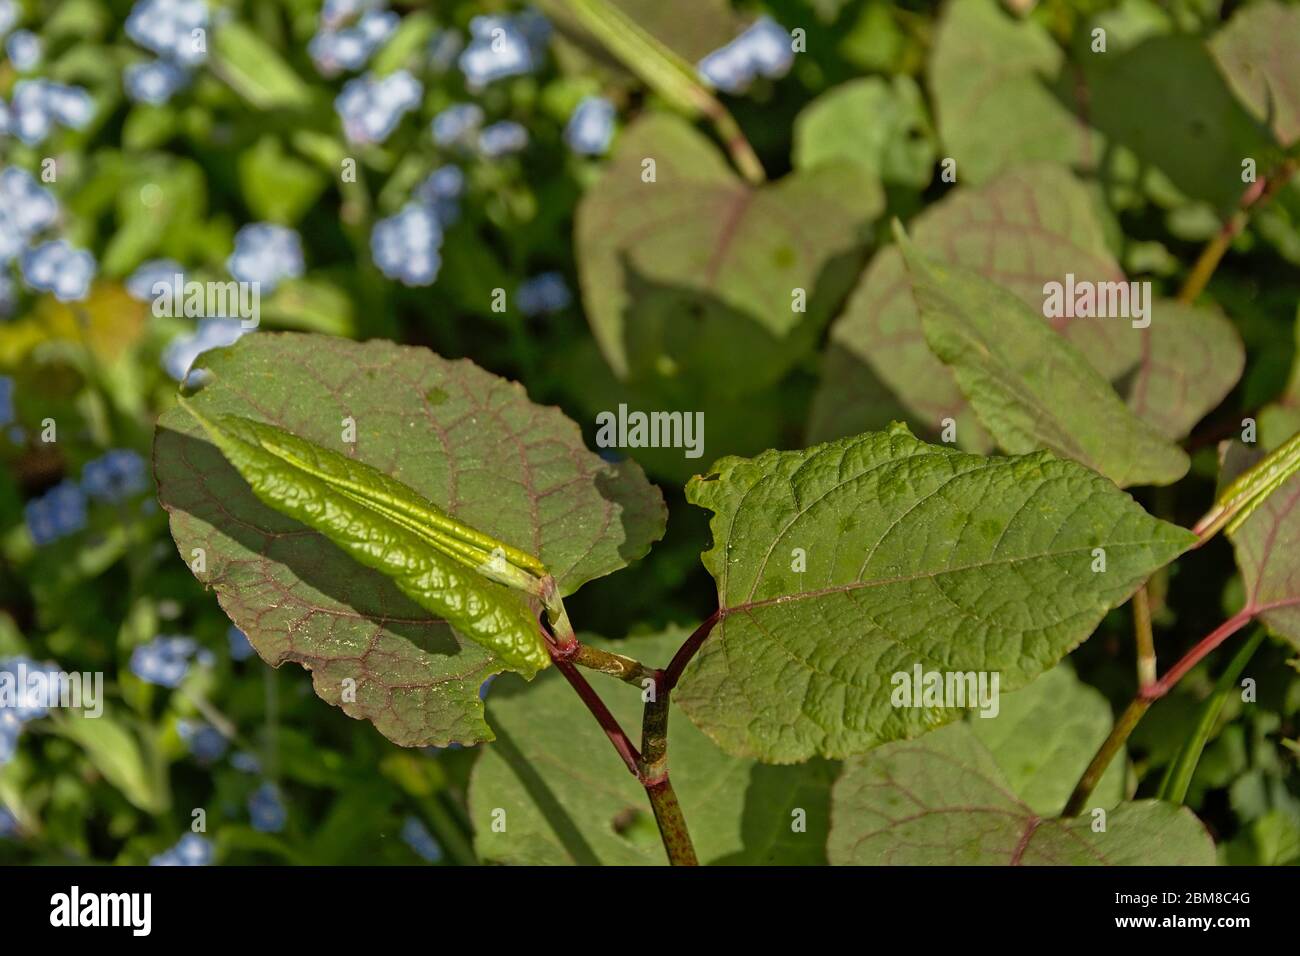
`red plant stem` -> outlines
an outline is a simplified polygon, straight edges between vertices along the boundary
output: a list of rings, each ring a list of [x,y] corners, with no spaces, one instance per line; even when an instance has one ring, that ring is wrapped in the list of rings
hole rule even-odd
[[[686,822],[668,775],[667,738],[669,694],[663,671],[645,669],[645,673],[654,684],[653,692],[644,709],[643,732],[644,759],[613,715],[575,665],[584,657],[584,647],[576,640],[561,646],[542,623],[542,630],[553,664],[564,676],[602,728],[627,768],[644,788],[652,808],[669,862],[673,865],[699,865]],[[620,664],[616,669],[604,671],[630,682],[635,682]],[[619,658],[620,662],[643,667],[630,659]]]
[[[1231,636],[1246,626],[1263,609],[1252,604],[1231,617],[1199,642],[1161,678],[1148,686],[1141,688],[1113,727],[1074,789],[1062,813],[1066,817],[1075,816],[1083,810],[1085,803],[1115,755],[1122,749],[1128,738],[1148,709],[1155,701],[1166,695],[1187,672]]]
[[[664,683],[666,692],[675,688],[680,677],[686,666],[697,652],[715,625],[723,616],[720,608],[702,622],[677,651],[664,672]]]
[[[1139,691],[1139,696],[1153,701],[1167,694],[1180,679],[1207,655],[1231,636],[1243,628],[1252,620],[1258,609],[1251,607],[1247,607],[1226,621],[1204,638],[1158,680],[1154,683]]]

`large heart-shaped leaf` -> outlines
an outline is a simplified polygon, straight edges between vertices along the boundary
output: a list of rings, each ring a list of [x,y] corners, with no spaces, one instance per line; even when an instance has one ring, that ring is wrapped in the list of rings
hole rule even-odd
[[[1056,333],[1020,299],[976,273],[929,260],[899,234],[927,341],[937,356],[952,368],[959,387],[1002,449],[1018,454],[1044,447],[1085,464],[1122,486],[1134,484],[1169,484],[1183,476],[1190,464],[1186,454],[1130,411],[1078,349]],[[1113,318],[1096,321],[1127,322]]]
[[[772,185],[751,189],[732,172],[716,148],[682,119],[655,112],[629,126],[603,176],[581,201],[576,218],[576,242],[583,296],[592,329],[607,361],[620,377],[683,376],[709,382],[716,390],[734,394],[763,389],[811,350],[824,323],[856,275],[864,225],[883,208],[878,184],[854,162],[842,161],[795,173]]]
[[[1229,22],[1211,41],[1210,47],[1233,91],[1259,121],[1270,124],[1280,144],[1287,146],[1300,140],[1300,7],[1284,5],[1273,0],[1260,0],[1238,9]]]
[[[720,619],[682,678],[676,697],[689,716],[727,751],[783,764],[817,755],[839,757],[926,732],[961,715],[957,708],[895,708],[890,701],[893,675],[913,671],[997,671],[1003,691],[1020,687],[1045,671],[1089,635],[1108,609],[1124,602],[1148,576],[1194,543],[1191,533],[1152,518],[1109,481],[1072,462],[1041,453],[1015,458],[985,458],[919,442],[902,426],[795,452],[769,451],[751,460],[726,458],[687,486],[688,500],[712,511],[713,547],[702,558],[717,583]]]
[[[1061,166],[1039,165],[1014,169],[977,188],[959,189],[918,216],[910,228],[915,245],[929,257],[968,268],[999,284],[1036,310],[1042,310],[1044,285],[1074,275],[1076,282],[1124,282],[1126,277],[1109,251],[1090,191]],[[917,426],[936,434],[944,417],[955,419],[958,445],[972,451],[989,450],[991,441],[975,419],[947,368],[929,351],[899,249],[891,246],[876,254],[830,334],[831,347],[815,407],[812,432],[816,438],[833,438],[879,424],[863,403],[877,399],[867,382],[882,381],[912,413]],[[1102,376],[1115,383],[1133,411],[1167,438],[1180,439],[1237,384],[1244,364],[1244,350],[1233,325],[1215,309],[1156,300],[1146,329],[1121,320],[1055,319],[1049,323],[1079,349]]]
[[[662,499],[634,464],[608,465],[584,447],[578,428],[557,410],[531,404],[521,387],[461,361],[447,361],[425,350],[376,341],[360,344],[324,336],[256,333],[198,360],[211,380],[190,402],[205,416],[240,415],[268,423],[381,470],[459,520],[542,560],[566,593],[643,555],[665,526]],[[186,411],[176,408],[161,416],[155,442],[155,475],[180,554],[268,663],[299,662],[311,670],[318,695],[354,716],[369,719],[389,738],[406,746],[490,740],[477,690],[487,677],[504,669],[501,660],[429,615],[386,577],[361,565],[318,533],[264,505]]]
[[[487,862],[518,864],[583,864],[632,865],[667,863],[643,788],[633,779],[572,690],[558,674],[547,673],[528,686],[513,676],[494,681],[487,712],[497,738],[475,765],[469,796],[477,853]],[[670,726],[669,756],[671,777],[701,863],[814,865],[825,862],[829,790],[839,766],[822,760],[797,767],[771,767],[725,754],[689,722],[675,719]],[[659,635],[594,644],[635,656],[648,665],[665,664],[688,634],[675,629]],[[640,725],[642,705],[639,690],[598,677],[596,688],[614,715],[630,733]]]
[[[1125,803],[1101,816],[1090,813],[1075,819],[1051,819],[1029,806],[1006,777],[994,753],[982,743],[969,723],[945,728],[918,741],[893,744],[847,762],[833,792],[834,826],[827,846],[832,864],[894,865],[1212,865],[1215,861],[1214,843],[1190,810],[1154,800]]]

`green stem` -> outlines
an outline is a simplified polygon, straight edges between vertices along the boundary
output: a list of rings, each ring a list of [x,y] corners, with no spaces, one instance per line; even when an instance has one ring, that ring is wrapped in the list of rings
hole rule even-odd
[[[1203,291],[1232,242],[1245,227],[1253,210],[1269,201],[1286,185],[1297,170],[1297,159],[1289,158],[1269,175],[1246,191],[1238,208],[1202,252],[1179,292],[1177,298],[1180,303],[1191,304]]]
[[[1077,816],[1084,808],[1085,803],[1101,779],[1113,758],[1123,747],[1131,733],[1154,700],[1138,696],[1128,706],[1119,719],[1078,782],[1063,811],[1062,816],[1069,817]]]
[[[669,779],[666,775],[661,781],[645,786],[670,863],[675,866],[698,866],[698,860],[678,801]]]
[[[638,775],[647,792],[670,864],[676,866],[698,866],[698,861],[684,816],[669,779],[668,758],[668,729],[670,693],[664,671],[655,671],[643,714],[642,747]]]
[[[1147,687],[1141,688],[1114,726],[1080,779],[1068,801],[1062,815],[1068,817],[1078,815],[1115,755],[1119,752],[1152,703],[1166,695],[1180,679],[1209,653],[1251,621],[1258,610],[1254,607],[1248,606],[1226,621],[1199,642],[1160,679]]]
[[[1154,683],[1157,675],[1157,664],[1154,646],[1150,600],[1147,586],[1145,582],[1134,595],[1132,600],[1133,606],[1139,687],[1145,688]]]
[[[1213,691],[1203,704],[1192,732],[1169,767],[1161,783],[1157,796],[1161,799],[1182,805],[1204,748],[1226,701],[1249,661],[1264,639],[1265,631],[1258,627],[1239,649],[1217,681]]]
[[[667,743],[670,692],[665,684],[663,671],[655,673],[653,691],[644,708],[642,749],[640,776],[650,800],[670,864],[676,866],[698,866],[698,861],[684,816],[669,777]]]

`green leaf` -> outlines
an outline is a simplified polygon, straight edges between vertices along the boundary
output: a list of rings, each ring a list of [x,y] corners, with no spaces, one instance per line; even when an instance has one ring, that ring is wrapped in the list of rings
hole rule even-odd
[[[1210,202],[1222,216],[1235,209],[1246,186],[1241,181],[1243,158],[1262,158],[1275,151],[1269,137],[1232,96],[1204,41],[1192,35],[1154,36],[1116,55],[1092,56],[1083,63],[1090,97],[1089,114],[1096,129],[1113,143],[1131,150],[1142,164],[1160,170],[1179,191],[1191,198]]]
[[[958,385],[1001,448],[1018,455],[1043,447],[1087,465],[1122,487],[1133,484],[1170,484],[1184,475],[1189,467],[1189,457],[1146,423],[1136,418],[1105,380],[1077,350],[1015,296],[973,272],[926,260],[901,233],[900,241],[928,343],[937,356],[953,369]]]
[[[869,366],[853,351],[832,340],[822,356],[820,372],[806,430],[806,444],[817,443],[864,432],[882,430],[894,421],[908,421],[924,434],[930,434],[931,430],[911,420],[909,412]],[[987,437],[967,409],[968,427],[959,433],[961,447],[968,447],[967,439],[978,430],[986,450],[989,443]],[[942,374],[947,374],[940,364]]]
[[[1300,430],[1300,310],[1298,310],[1294,330],[1295,349],[1290,375],[1283,393],[1274,401],[1261,410],[1258,419],[1258,440],[1265,449],[1274,449]]]
[[[1108,249],[1088,191],[1063,167],[1042,164],[1009,171],[979,189],[961,188],[923,212],[908,228],[918,249],[933,257],[975,270],[1021,297],[1028,304],[1041,304],[1045,282],[1062,281],[1068,272],[1087,282],[1124,281],[1124,275]],[[864,365],[912,411],[917,425],[937,435],[945,418],[955,419],[958,445],[972,451],[989,451],[993,444],[968,407],[952,375],[928,348],[900,249],[893,246],[881,250],[872,260],[830,335],[832,344],[845,352],[843,361],[824,378],[818,399],[840,402],[849,378],[858,378]],[[1063,327],[1109,379],[1130,371],[1139,359],[1134,336],[1125,335],[1127,324],[1086,321]]]
[[[320,533],[360,563],[390,577],[402,593],[493,653],[508,667],[530,677],[550,663],[534,614],[520,592],[544,570],[536,559],[461,524],[406,486],[372,467],[302,439],[282,429],[235,415],[206,416],[181,401],[262,502]],[[500,575],[490,574],[494,550],[502,555]]]
[[[1223,454],[1219,484],[1214,507],[1203,517],[1194,530],[1205,539],[1224,527],[1230,533],[1239,529],[1263,503],[1284,487],[1290,479],[1300,473],[1300,433],[1297,434],[1265,456],[1254,456],[1240,452],[1231,455],[1232,445]],[[1229,481],[1225,474],[1230,467],[1238,471]]]
[[[147,737],[139,738],[119,720],[108,714],[93,718],[78,710],[51,711],[50,725],[55,733],[72,741],[83,750],[90,764],[134,805],[150,814],[159,815],[165,813],[170,803],[167,775]],[[147,728],[143,728],[145,735],[152,732]]]
[[[379,76],[384,76],[411,64],[419,55],[437,29],[437,21],[428,12],[418,11],[402,17],[397,28],[392,35],[375,54],[370,65],[370,71]]]
[[[708,460],[730,454],[746,454],[783,443],[790,407],[799,401],[802,395],[786,384],[747,396],[743,402],[711,392],[706,383],[680,378],[657,378],[641,382],[618,381],[590,338],[570,346],[564,353],[553,356],[557,374],[570,384],[570,399],[589,419],[625,404],[632,410],[670,409],[702,414],[705,427],[699,448],[708,458],[690,458],[682,447],[642,447],[625,449],[626,453],[644,467],[650,475],[666,483],[681,485],[698,473]]]
[[[706,55],[731,41],[740,30],[744,19],[730,8],[729,0],[612,0],[613,4],[648,34],[687,64],[695,64]],[[575,86],[592,83],[593,91],[603,87],[608,91],[629,90],[639,82],[635,74],[574,17],[566,0],[540,0],[539,5],[556,27],[552,48],[561,70]],[[559,113],[565,117],[572,111],[572,103]]]
[[[1246,591],[1246,604],[1268,628],[1300,648],[1300,506],[1300,474],[1293,474],[1259,502],[1247,518],[1237,527],[1228,531]],[[1300,442],[1299,434],[1292,442]]]
[[[1125,803],[1105,814],[1103,832],[1094,832],[1094,814],[1071,819],[1045,818],[1025,803],[1008,780],[993,753],[978,739],[970,724],[958,724],[912,742],[893,744],[848,762],[832,793],[834,821],[828,844],[828,856],[834,865],[1214,865],[1215,847],[1200,821],[1187,809],[1152,800]]]
[[[287,279],[280,283],[274,292],[261,302],[261,319],[283,328],[348,337],[354,336],[357,330],[353,303],[346,293],[334,284],[314,276],[310,278]]]
[[[1035,310],[1042,310],[1045,282],[1064,282],[1067,274],[1091,283],[1127,281],[1109,250],[1091,191],[1060,166],[1036,165],[1011,170],[981,187],[959,189],[918,216],[910,228],[916,247],[932,258],[970,269],[1007,289]],[[876,411],[861,405],[876,398],[862,380],[879,379],[909,408],[916,426],[936,435],[944,418],[954,418],[959,446],[974,451],[987,451],[992,443],[971,412],[952,375],[929,350],[899,249],[889,246],[874,257],[843,312],[831,328],[831,350],[843,354],[829,363],[817,396],[820,421],[826,421],[825,407],[833,404],[853,411],[839,431],[818,430],[819,437],[838,437],[881,424]],[[1076,346],[1103,377],[1115,384],[1135,414],[1169,439],[1180,439],[1234,387],[1244,366],[1244,348],[1232,324],[1215,309],[1155,300],[1151,324],[1141,330],[1122,320],[1052,319],[1049,324]],[[864,391],[865,398],[855,400],[850,391]]]
[[[1003,11],[995,0],[953,0],[939,21],[928,68],[929,85],[934,98],[940,140],[946,155],[956,159],[958,181],[977,184],[987,181],[1003,169],[1019,163],[1046,161],[1090,167],[1102,146],[1098,138],[1067,104],[1076,103],[1077,89],[1058,80],[1065,56],[1044,28],[1033,20],[1016,20]]]
[[[476,763],[468,796],[477,852],[485,862],[516,864],[579,864],[636,865],[667,863],[644,790],[629,773],[601,730],[561,676],[551,671],[526,687],[515,678],[503,678],[493,683],[487,709],[496,737]],[[721,864],[824,864],[829,790],[838,766],[820,761],[797,767],[777,768],[726,755],[687,721],[673,720],[670,727],[670,774],[701,862]],[[620,642],[590,641],[597,646],[632,655],[646,664],[665,664],[689,632],[674,630]],[[630,731],[640,725],[642,706],[639,690],[600,678],[597,689],[620,724]],[[796,809],[805,810],[806,830],[798,831],[791,826]],[[504,810],[505,829],[493,824]]]
[[[1059,816],[1076,784],[1112,727],[1112,711],[1104,695],[1080,681],[1064,661],[1019,691],[1001,697],[998,714],[991,718],[972,717],[966,724],[976,739],[989,751],[1015,795],[1035,813],[1044,816]],[[1089,806],[1111,809],[1124,798],[1124,761],[1122,751],[1112,762],[1090,798]]]
[[[891,677],[920,666],[929,671],[998,671],[1004,692],[1027,684],[1089,636],[1108,609],[1123,603],[1149,575],[1195,543],[1191,533],[1149,517],[1125,492],[1075,463],[1039,453],[1017,458],[985,458],[919,442],[902,427],[842,440],[797,452],[767,452],[751,460],[725,459],[686,486],[688,500],[710,510],[713,547],[702,558],[718,585],[720,620],[681,680],[675,697],[687,714],[727,751],[778,763],[859,753],[888,741],[913,737],[960,717],[958,708],[895,708],[891,703]],[[1098,548],[1105,550],[1105,572],[1093,573]]]
[[[325,177],[312,166],[287,153],[275,136],[263,136],[256,144],[240,153],[238,163],[241,194],[256,218],[293,226],[317,200],[326,185]]]
[[[311,104],[311,90],[276,51],[245,24],[232,20],[224,23],[214,31],[211,64],[214,73],[250,104],[259,109],[303,109]]]
[[[176,134],[178,126],[178,118],[176,110],[169,106],[138,103],[131,107],[124,121],[121,135],[123,148],[128,151],[142,151],[159,148]]]
[[[1177,441],[1187,436],[1195,424],[1224,400],[1240,379],[1245,366],[1245,348],[1234,324],[1215,307],[1186,305],[1173,300],[1155,299],[1151,304],[1150,324],[1145,329],[1133,329],[1121,323],[1120,336],[1126,347],[1138,346],[1138,364],[1124,378],[1120,389],[1131,412],[1165,438]],[[1115,320],[1070,320],[1069,329],[1094,329]],[[1094,366],[1101,370],[1092,350],[1084,350]],[[1081,336],[1066,334],[1077,345]]]
[[[612,0],[612,4],[645,31],[691,65],[733,39],[739,31],[742,21],[726,0]],[[589,53],[596,42],[589,32],[582,29],[563,0],[544,0],[542,5],[563,33]]]
[[[101,265],[107,275],[124,275],[151,256],[165,252],[186,258],[197,243],[196,238],[207,215],[206,205],[207,189],[202,168],[190,160],[159,156],[134,162],[129,168],[129,176],[118,189],[115,202],[118,227],[106,245]]]
[[[895,76],[889,82],[879,77],[860,78],[829,90],[806,107],[795,120],[793,162],[797,169],[810,169],[830,160],[846,159],[860,164],[878,181],[923,190],[930,181],[935,161],[935,145],[920,87],[909,76]]]
[[[841,162],[790,175],[777,183],[754,190],[738,179],[712,144],[682,120],[666,114],[649,114],[628,127],[600,181],[582,199],[576,217],[576,247],[584,302],[595,337],[612,369],[622,378],[656,376],[706,379],[716,389],[733,395],[769,386],[812,349],[823,324],[856,275],[862,228],[884,206],[880,189],[854,164]],[[654,161],[655,182],[643,182],[644,161]],[[796,311],[796,289],[806,292],[806,311]]]
[[[644,554],[664,528],[661,496],[630,462],[616,468],[585,449],[577,427],[556,410],[533,405],[520,387],[464,362],[444,360],[423,349],[376,341],[360,344],[325,336],[255,332],[228,349],[205,353],[198,362],[212,380],[190,402],[204,416],[250,416],[383,471],[459,521],[540,558],[566,594]],[[205,570],[196,572],[267,662],[298,661],[311,670],[317,694],[354,716],[369,719],[389,738],[408,747],[489,740],[477,689],[504,664],[485,649],[432,616],[385,576],[361,565],[320,535],[262,503],[183,409],[163,413],[155,440],[155,475],[181,557],[194,568],[195,549],[202,549]],[[355,421],[356,444],[341,442],[345,417]],[[345,681],[355,681],[355,701],[344,700]]]
[[[1281,146],[1289,146],[1300,140],[1300,7],[1283,5],[1273,0],[1261,0],[1239,8],[1228,23],[1210,42],[1210,48],[1232,90],[1258,120],[1270,124]]]

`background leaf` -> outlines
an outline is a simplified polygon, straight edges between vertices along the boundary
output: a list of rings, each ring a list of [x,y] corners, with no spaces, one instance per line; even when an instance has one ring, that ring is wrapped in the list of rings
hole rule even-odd
[[[931,258],[970,269],[999,284],[1035,310],[1042,310],[1045,282],[1064,282],[1067,274],[1092,283],[1128,281],[1108,245],[1095,194],[1062,167],[1040,164],[1012,169],[979,188],[960,188],[924,211],[909,227],[915,246]],[[913,414],[909,418],[927,433],[938,434],[944,417],[956,420],[958,445],[972,451],[989,451],[992,442],[971,411],[950,373],[929,349],[898,248],[883,248],[872,260],[830,333],[831,351],[821,382],[811,430],[813,439],[832,438],[881,424],[872,405],[881,401],[868,382],[883,382]],[[1135,414],[1168,438],[1181,439],[1204,414],[1218,405],[1241,377],[1245,351],[1232,324],[1212,306],[1187,306],[1157,298],[1148,328],[1138,329],[1122,319],[1044,319],[1081,351],[1091,365],[1117,388]],[[864,392],[861,398],[844,392],[847,388]]]
[[[311,103],[310,89],[274,49],[245,24],[231,21],[223,24],[213,32],[211,58],[213,70],[238,94],[258,109],[302,109]]]
[[[1091,813],[1072,819],[1046,819],[1027,806],[1007,780],[992,753],[979,741],[970,724],[957,724],[916,741],[887,745],[874,753],[848,761],[833,791],[834,824],[827,850],[832,863],[864,865],[1210,865],[1215,862],[1214,845],[1204,827],[1189,810],[1153,800],[1125,803],[1105,814],[1105,832],[1094,832]]]
[[[1280,445],[1293,435],[1300,431],[1300,310],[1298,310],[1294,330],[1296,346],[1290,375],[1283,393],[1261,410],[1258,417],[1259,441],[1264,448],[1270,450]]]
[[[993,0],[951,0],[939,21],[927,70],[941,142],[941,156],[956,158],[958,181],[979,184],[1015,163],[1049,161],[1090,168],[1101,143],[1074,111],[1075,88],[1067,81],[1059,81],[1065,56],[1040,23],[1014,19]]]
[[[1116,143],[1130,149],[1141,163],[1157,168],[1182,192],[1193,199],[1208,201],[1223,215],[1235,207],[1245,188],[1241,179],[1243,157],[1263,157],[1271,153],[1269,138],[1231,94],[1204,41],[1192,35],[1154,36],[1116,55],[1096,56],[1084,61],[1089,97],[1089,115],[1099,131]]]
[[[628,127],[600,181],[584,196],[577,213],[575,237],[584,302],[594,335],[612,369],[621,377],[693,377],[730,394],[759,390],[772,383],[813,347],[818,333],[852,280],[863,227],[882,207],[882,195],[873,180],[852,163],[830,164],[755,190],[740,182],[711,143],[682,120],[654,113]],[[642,182],[643,161],[654,159],[656,182]],[[794,309],[794,290],[806,291],[806,313]]]
[[[1002,449],[1019,454],[1043,447],[1085,464],[1123,486],[1134,484],[1170,484],[1182,476],[1190,465],[1186,454],[1133,414],[1077,349],[1055,334],[1042,319],[1011,294],[974,273],[936,263],[905,247],[905,254],[926,337],[933,352],[953,369],[960,387]]]
[[[1237,529],[1229,533],[1245,588],[1247,605],[1258,610],[1258,617],[1274,632],[1300,647],[1300,507],[1300,475],[1294,475],[1271,493]]]
[[[1273,0],[1260,0],[1239,8],[1225,27],[1211,40],[1210,47],[1232,90],[1258,120],[1270,124],[1280,144],[1286,147],[1300,141],[1300,7],[1284,5]]]
[[[1041,164],[1008,171],[983,187],[958,189],[920,214],[908,228],[916,247],[932,257],[975,270],[1021,297],[1028,304],[1041,307],[1044,284],[1073,272],[1080,281],[1123,281],[1123,272],[1111,254],[1094,208],[1095,198],[1063,167]],[[916,423],[928,433],[938,434],[943,418],[955,418],[959,446],[972,451],[990,451],[993,442],[970,411],[949,370],[929,351],[900,249],[891,245],[875,255],[830,333],[831,344],[870,369],[913,412]],[[1063,326],[1109,379],[1129,371],[1137,361],[1137,350],[1118,322],[1086,322]],[[826,372],[819,393],[830,402],[859,371],[847,362]],[[821,432],[816,437],[842,437]]]
[[[880,182],[923,190],[929,184],[935,161],[935,147],[924,100],[917,83],[909,77],[899,76],[888,82],[878,77],[861,78],[831,89],[801,111],[795,122],[793,160],[796,169],[811,169],[830,160],[844,159],[858,163]]]
[[[1039,816],[1059,815],[1074,787],[1112,727],[1110,703],[1100,693],[1077,679],[1069,665],[1062,662],[1022,689],[1002,696],[996,717],[971,716],[964,724],[988,751],[1017,797]],[[1124,798],[1125,759],[1122,751],[1114,759],[1093,792],[1089,806],[1111,809]]]

